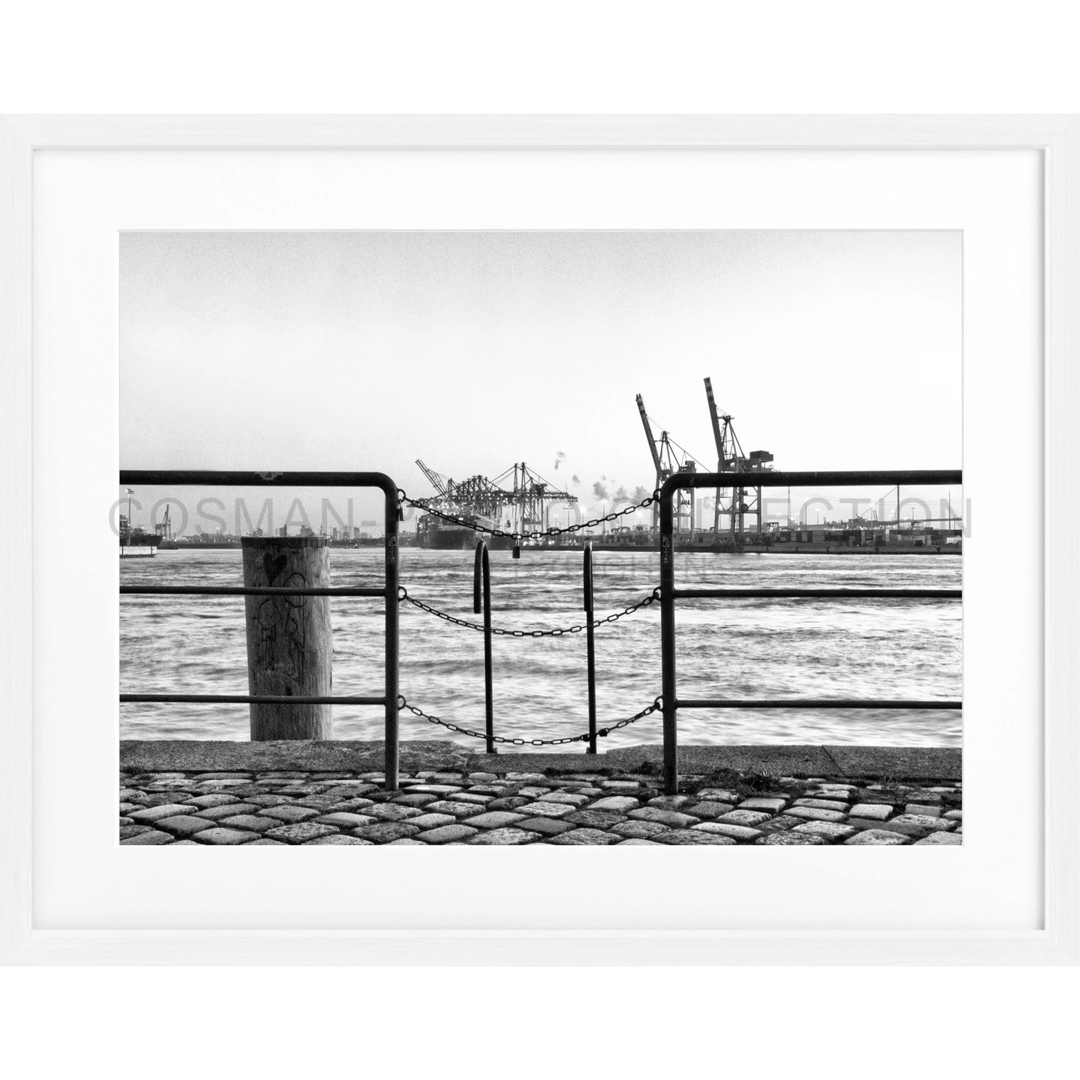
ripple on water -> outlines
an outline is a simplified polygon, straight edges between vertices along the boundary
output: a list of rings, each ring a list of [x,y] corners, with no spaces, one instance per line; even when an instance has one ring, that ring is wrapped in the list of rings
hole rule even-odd
[[[686,601],[676,610],[680,696],[959,697],[961,692],[962,612],[959,603],[876,601]],[[171,598],[121,597],[120,683],[129,692],[246,693],[246,653],[243,605],[234,598]],[[960,745],[962,733],[959,711],[684,710],[678,719],[682,743],[812,742],[908,745]],[[499,733],[552,738],[585,730],[585,634],[557,638],[493,639],[496,719]],[[961,560],[953,556],[756,556],[681,556],[676,569],[681,584],[781,587],[786,585],[960,587]],[[461,726],[483,728],[483,636],[401,605],[401,686],[410,701]],[[515,562],[508,552],[492,552],[493,624],[510,629],[581,624],[581,553],[526,552]],[[658,604],[596,631],[600,725],[631,715],[660,692]],[[380,694],[384,651],[382,608],[364,599],[333,602],[336,693]],[[123,705],[120,718],[123,738],[247,739],[247,706]],[[402,550],[402,580],[410,594],[468,621],[480,621],[471,611],[472,553]],[[239,584],[239,551],[163,552],[154,560],[124,562],[119,569],[124,583]],[[593,559],[597,617],[619,610],[650,592],[658,583],[655,555],[599,552]],[[381,551],[331,551],[334,584],[373,584],[381,581]],[[334,734],[340,738],[382,738],[382,708],[337,707]],[[607,747],[660,741],[660,716],[653,715],[608,737]],[[402,713],[403,738],[453,738],[445,730]]]

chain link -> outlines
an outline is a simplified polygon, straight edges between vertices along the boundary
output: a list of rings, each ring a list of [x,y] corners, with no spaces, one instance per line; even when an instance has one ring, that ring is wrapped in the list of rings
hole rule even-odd
[[[514,630],[492,627],[490,632],[494,635],[522,638],[529,637],[533,638],[554,637],[578,633],[586,629],[589,624],[576,624],[566,628],[523,630]],[[438,610],[408,594],[404,586],[399,586],[399,602],[404,601],[451,624],[483,632],[486,628],[479,624],[459,618]],[[612,623],[625,616],[643,609],[660,600],[660,589],[658,586],[652,593],[624,609],[592,622],[593,629]]]
[[[523,533],[511,532],[482,525],[435,508],[427,503],[413,499],[401,488],[397,490],[399,506],[407,504],[448,522],[469,528],[478,533],[485,533],[495,537],[507,537],[517,542],[561,535],[594,528],[604,523],[616,521],[620,518],[650,506],[661,498],[659,490],[655,490],[651,495],[641,502],[579,524]]]
[[[469,737],[486,740],[486,735],[457,725],[427,713],[408,703],[404,695],[398,695],[398,711],[407,710],[414,715],[431,723],[442,726],[454,733],[459,733]],[[545,740],[541,739],[527,739],[512,737],[493,736],[492,742],[508,745],[526,746],[562,745],[577,742],[588,742],[591,736],[587,732],[582,735]],[[662,697],[658,696],[653,703],[632,716],[620,720],[606,727],[598,729],[596,733],[598,737],[605,737],[610,734],[662,709],[663,705]]]

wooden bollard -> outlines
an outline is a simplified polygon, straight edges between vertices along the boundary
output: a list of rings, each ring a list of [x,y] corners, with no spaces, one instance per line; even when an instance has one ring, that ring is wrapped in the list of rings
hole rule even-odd
[[[248,595],[245,600],[250,695],[288,696],[330,696],[332,680],[332,638],[329,596]],[[244,587],[330,587],[329,554],[326,537],[242,537]],[[250,705],[251,741],[332,739],[332,705],[255,703]]]

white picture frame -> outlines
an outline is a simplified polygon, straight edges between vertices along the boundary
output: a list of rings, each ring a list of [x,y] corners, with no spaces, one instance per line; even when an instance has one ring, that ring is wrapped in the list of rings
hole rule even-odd
[[[392,931],[292,932],[270,929],[229,932],[43,929],[35,926],[33,838],[34,729],[33,592],[15,530],[1,531],[0,633],[3,697],[0,707],[0,856],[0,955],[6,963],[435,963],[462,964],[578,963],[633,964],[809,963],[1076,964],[1080,958],[1080,691],[1076,669],[1080,648],[1080,409],[1080,118],[1047,116],[887,117],[648,116],[62,117],[8,117],[0,127],[0,345],[5,389],[0,399],[1,493],[4,507],[31,507],[34,494],[31,424],[33,383],[33,181],[35,153],[46,150],[193,149],[656,149],[746,149],[1033,150],[1042,155],[1044,183],[1044,512],[1054,514],[1054,527],[1044,520],[1044,899],[1043,928],[1029,931],[948,930],[935,933],[678,929],[651,931],[447,931],[426,927]]]

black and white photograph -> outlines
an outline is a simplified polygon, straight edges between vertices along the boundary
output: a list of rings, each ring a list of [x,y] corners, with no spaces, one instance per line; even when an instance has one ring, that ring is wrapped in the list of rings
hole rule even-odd
[[[6,11],[0,114],[0,550],[0,990],[7,1075],[83,1075],[101,1063],[168,1076],[437,1070],[451,1077],[497,1067],[523,1078],[630,1068],[665,1073],[872,1070],[874,1077],[1048,1075],[1069,1059],[1080,955],[1080,572],[1080,123],[1073,41],[1062,5],[801,5],[431,4],[202,5],[160,10],[128,3],[75,7],[44,2]]]
[[[119,840],[120,846],[962,846],[963,546],[972,524],[962,478],[962,233],[956,230],[698,231],[124,231],[119,238],[120,480],[111,514],[119,571]]]

